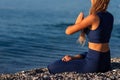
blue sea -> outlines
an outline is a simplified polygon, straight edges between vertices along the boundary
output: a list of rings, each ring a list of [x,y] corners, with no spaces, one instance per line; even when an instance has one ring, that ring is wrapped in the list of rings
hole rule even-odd
[[[83,48],[77,41],[80,32],[77,33],[70,36],[65,35],[65,29],[66,29],[68,25],[74,24],[76,18],[80,12],[84,12],[84,13],[86,17],[89,12],[90,2],[89,0],[58,0],[60,1],[54,0],[11,0],[13,1],[7,0],[0,0],[0,73],[13,73],[18,72],[23,70],[27,70],[37,68],[41,68],[45,67],[50,63],[56,60],[61,58],[65,55],[68,54],[73,55],[87,51],[87,42]],[[110,12],[114,15],[115,20],[114,21],[114,28],[112,34],[111,41],[110,39],[111,56],[114,57],[120,57],[120,5],[120,0],[111,0],[108,10]]]

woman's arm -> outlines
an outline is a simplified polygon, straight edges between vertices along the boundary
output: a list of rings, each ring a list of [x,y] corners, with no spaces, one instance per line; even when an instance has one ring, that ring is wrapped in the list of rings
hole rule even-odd
[[[85,18],[80,22],[70,26],[68,26],[65,32],[67,35],[70,35],[75,33],[91,25],[95,22],[96,16],[94,15],[90,15]]]

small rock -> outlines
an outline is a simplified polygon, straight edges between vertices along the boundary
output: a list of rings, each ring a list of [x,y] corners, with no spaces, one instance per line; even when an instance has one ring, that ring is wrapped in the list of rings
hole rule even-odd
[[[45,75],[43,76],[44,80],[50,80],[50,77],[47,75]]]

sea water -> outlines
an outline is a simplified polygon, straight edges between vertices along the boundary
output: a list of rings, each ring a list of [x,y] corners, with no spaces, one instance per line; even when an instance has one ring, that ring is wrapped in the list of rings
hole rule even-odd
[[[85,16],[89,13],[90,1],[84,0],[75,0],[77,1],[72,0],[66,1],[68,0],[59,0],[61,1],[53,0],[18,0],[14,1],[6,0],[0,0],[0,73],[14,73],[19,71],[32,69],[35,68],[42,68],[47,66],[47,65],[55,60],[60,59],[65,55],[68,54],[73,55],[81,53],[87,51],[87,42],[83,48],[79,43],[76,43],[77,40],[80,33],[80,32],[77,33],[70,36],[65,35],[65,30],[68,25],[74,24],[76,18],[80,12],[84,12]],[[111,56],[114,57],[120,57],[120,15],[119,17],[120,11],[120,1],[118,0],[111,0],[108,10],[113,14],[115,19],[114,22],[114,28],[112,34],[111,41],[110,39]]]

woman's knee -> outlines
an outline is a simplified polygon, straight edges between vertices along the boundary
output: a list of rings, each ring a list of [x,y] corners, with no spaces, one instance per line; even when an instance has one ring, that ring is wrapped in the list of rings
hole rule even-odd
[[[60,68],[60,66],[63,61],[61,60],[56,60],[56,61],[48,65],[47,67],[50,73],[54,74],[54,73],[58,72],[58,71]]]

